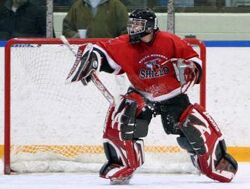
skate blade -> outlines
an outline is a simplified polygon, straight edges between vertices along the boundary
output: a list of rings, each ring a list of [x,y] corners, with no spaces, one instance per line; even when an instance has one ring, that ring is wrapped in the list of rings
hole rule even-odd
[[[133,176],[128,176],[128,177],[120,179],[111,179],[110,182],[111,185],[128,185],[130,181],[130,180],[132,177]]]

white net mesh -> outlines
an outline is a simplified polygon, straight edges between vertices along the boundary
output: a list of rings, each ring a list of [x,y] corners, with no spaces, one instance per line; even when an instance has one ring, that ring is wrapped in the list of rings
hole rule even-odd
[[[105,160],[102,145],[102,135],[105,116],[108,108],[108,103],[102,95],[91,82],[86,88],[79,83],[73,84],[65,85],[65,79],[75,59],[70,51],[62,45],[40,45],[32,44],[30,45],[17,45],[11,48],[11,154],[11,169],[20,172],[37,172],[60,171],[97,171]],[[149,129],[149,133],[145,140],[146,161],[141,171],[148,172],[193,172],[194,170],[187,154],[178,148],[176,143],[175,136],[165,135],[159,116],[152,121]],[[116,95],[125,91],[128,85],[127,81],[123,79],[119,79],[118,86],[116,76],[101,73],[100,78],[109,89],[111,93]],[[198,93],[196,88],[192,98],[197,99]],[[77,50],[77,44],[72,47]]]

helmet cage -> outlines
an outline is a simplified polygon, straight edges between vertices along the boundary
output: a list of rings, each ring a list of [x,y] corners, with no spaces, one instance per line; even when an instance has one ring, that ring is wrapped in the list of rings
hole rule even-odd
[[[129,18],[127,26],[128,34],[131,35],[135,35],[143,33],[146,31],[147,20],[146,19],[134,18]]]

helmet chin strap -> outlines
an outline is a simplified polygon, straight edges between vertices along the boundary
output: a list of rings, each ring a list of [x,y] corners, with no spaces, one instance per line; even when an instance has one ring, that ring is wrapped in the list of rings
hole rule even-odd
[[[132,35],[128,37],[130,38],[129,41],[131,44],[136,44],[141,42],[148,43],[152,42],[154,38],[154,33],[155,33],[153,30],[152,32],[145,34],[145,33],[142,35]],[[152,34],[152,36],[149,35]]]
[[[154,32],[152,32],[148,34],[143,37],[141,37],[141,41],[146,43],[150,43],[154,38]]]
[[[141,37],[140,37],[137,35],[131,35],[133,36],[129,36],[129,42],[132,44],[136,44],[140,42],[141,42]]]

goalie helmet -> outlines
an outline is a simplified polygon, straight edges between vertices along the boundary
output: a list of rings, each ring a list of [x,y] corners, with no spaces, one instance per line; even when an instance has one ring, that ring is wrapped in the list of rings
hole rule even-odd
[[[140,39],[150,33],[158,30],[158,25],[157,18],[155,14],[152,10],[147,8],[148,9],[137,9],[133,11],[132,12],[129,16],[129,19],[127,27],[128,32],[129,36],[129,40],[132,44],[140,42]]]

